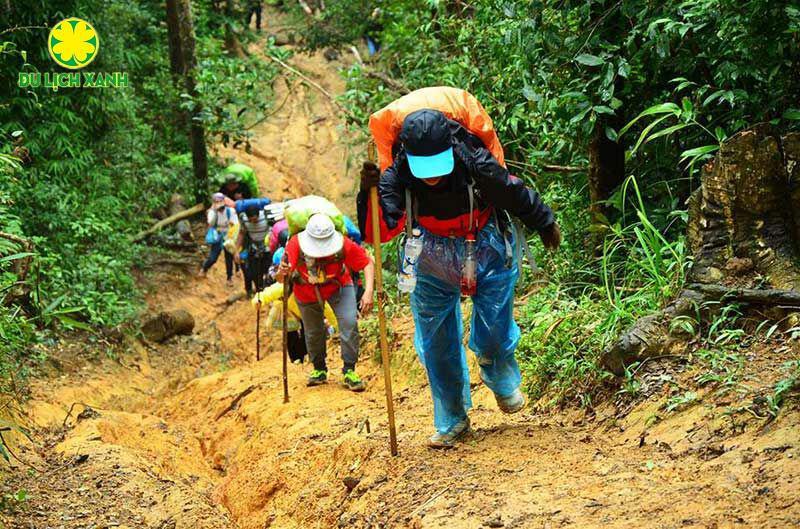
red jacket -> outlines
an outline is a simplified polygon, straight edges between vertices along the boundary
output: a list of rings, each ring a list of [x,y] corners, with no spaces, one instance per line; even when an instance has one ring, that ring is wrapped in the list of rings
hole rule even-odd
[[[350,271],[361,271],[372,261],[364,249],[345,236],[343,249],[338,256],[333,256],[319,260],[324,268],[326,280],[323,284],[318,285],[323,300],[327,300],[344,286],[353,284]],[[299,257],[301,252],[298,239],[295,235],[287,242],[286,253],[291,270],[299,273],[301,281],[295,282],[294,293],[298,302],[306,304],[318,302],[314,285],[308,283],[309,275],[305,261]]]

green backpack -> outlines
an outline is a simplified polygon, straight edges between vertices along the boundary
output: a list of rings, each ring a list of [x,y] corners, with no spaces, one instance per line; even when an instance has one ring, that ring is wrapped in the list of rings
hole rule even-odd
[[[315,214],[321,213],[325,214],[331,218],[337,231],[346,234],[346,230],[344,216],[340,210],[331,202],[325,198],[313,195],[309,195],[301,198],[288,201],[284,211],[284,215],[288,223],[290,235],[294,235],[304,230],[310,217]]]
[[[253,197],[259,197],[261,196],[259,191],[257,179],[254,170],[250,167],[241,163],[233,163],[224,170],[223,175],[231,173],[235,175],[250,188]]]

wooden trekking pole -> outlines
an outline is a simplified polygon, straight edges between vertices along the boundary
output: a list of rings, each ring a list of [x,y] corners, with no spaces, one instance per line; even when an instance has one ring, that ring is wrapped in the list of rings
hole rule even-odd
[[[282,370],[283,392],[283,403],[289,403],[288,384],[288,312],[289,282],[289,276],[287,275],[283,281],[282,310]]]
[[[379,323],[381,357],[383,369],[390,440],[390,450],[393,457],[398,454],[391,380],[391,369],[388,348],[385,312],[385,297],[382,278],[382,265],[379,204],[377,187],[371,187],[370,192],[370,203],[373,244],[375,256],[375,275]],[[376,148],[374,142],[369,142],[368,147],[368,159],[377,164]]]
[[[257,303],[256,318],[256,360],[260,362],[260,337],[261,303],[260,299]]]

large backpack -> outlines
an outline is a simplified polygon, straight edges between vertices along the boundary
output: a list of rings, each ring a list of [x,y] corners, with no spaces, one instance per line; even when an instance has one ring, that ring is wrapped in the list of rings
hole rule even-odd
[[[423,109],[432,109],[440,111],[448,118],[459,123],[467,130],[479,138],[500,164],[505,166],[503,149],[498,138],[491,119],[479,101],[467,91],[452,87],[441,86],[423,88],[412,92],[396,100],[370,116],[369,124],[377,149],[381,172],[391,165],[393,158],[393,148],[398,138],[405,117],[411,113]]]
[[[320,213],[327,215],[331,218],[337,231],[347,235],[344,217],[341,211],[331,202],[325,198],[313,195],[309,195],[304,197],[288,201],[283,212],[288,224],[290,235],[294,235],[304,230],[311,216]]]
[[[256,176],[254,170],[245,164],[239,163],[234,163],[225,168],[224,175],[229,173],[234,174],[243,182],[246,183],[254,197],[258,197],[260,195]]]

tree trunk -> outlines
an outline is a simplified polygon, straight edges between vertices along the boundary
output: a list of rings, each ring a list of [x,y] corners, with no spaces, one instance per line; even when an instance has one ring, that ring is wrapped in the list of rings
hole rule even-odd
[[[183,59],[183,54],[181,44],[179,19],[178,16],[178,0],[166,0],[166,19],[168,31],[168,44],[170,59],[171,71],[175,84],[179,84],[182,74],[185,70]]]
[[[142,326],[142,334],[149,340],[155,342],[162,342],[175,335],[189,335],[192,333],[195,323],[193,316],[187,310],[179,309],[168,312],[162,312],[155,316],[148,319]]]
[[[208,162],[205,141],[205,131],[200,117],[202,109],[196,89],[195,72],[197,63],[195,53],[195,38],[192,19],[190,0],[167,0],[167,20],[170,49],[171,64],[175,77],[182,79],[185,92],[192,98],[194,105],[188,119],[189,127],[189,137],[192,156],[195,185],[195,197],[198,202],[205,202],[208,188]]]
[[[687,237],[694,264],[689,273],[690,283],[678,298],[658,313],[640,319],[602,354],[602,366],[619,375],[624,374],[625,365],[668,352],[672,344],[682,338],[669,330],[669,322],[677,316],[695,314],[704,301],[733,301],[762,309],[760,313],[782,321],[787,311],[794,312],[800,304],[800,134],[795,133],[780,138],[770,126],[765,124],[737,134],[722,145],[716,159],[703,166],[701,187],[690,198]]]
[[[618,130],[622,119],[615,117],[611,119],[602,118],[598,119],[593,137],[589,145],[589,162],[588,179],[590,199],[590,210],[592,221],[596,223],[600,221],[602,217],[607,215],[607,209],[603,204],[623,181],[625,176],[625,151],[622,145],[607,138],[605,131],[606,125]]]
[[[231,21],[236,15],[233,0],[225,0],[225,13],[226,17],[225,24],[225,49],[233,56],[241,58],[245,57],[245,52],[235,32]]]
[[[800,290],[800,248],[798,244],[800,207],[797,160],[800,155],[800,135],[793,134],[781,139],[769,125],[761,125],[738,134],[722,146],[716,159],[703,168],[701,187],[692,198],[693,215],[689,221],[689,244],[695,259],[690,278],[693,282],[709,284],[716,283],[741,287],[764,287],[763,278],[767,278],[769,286],[779,289]]]

